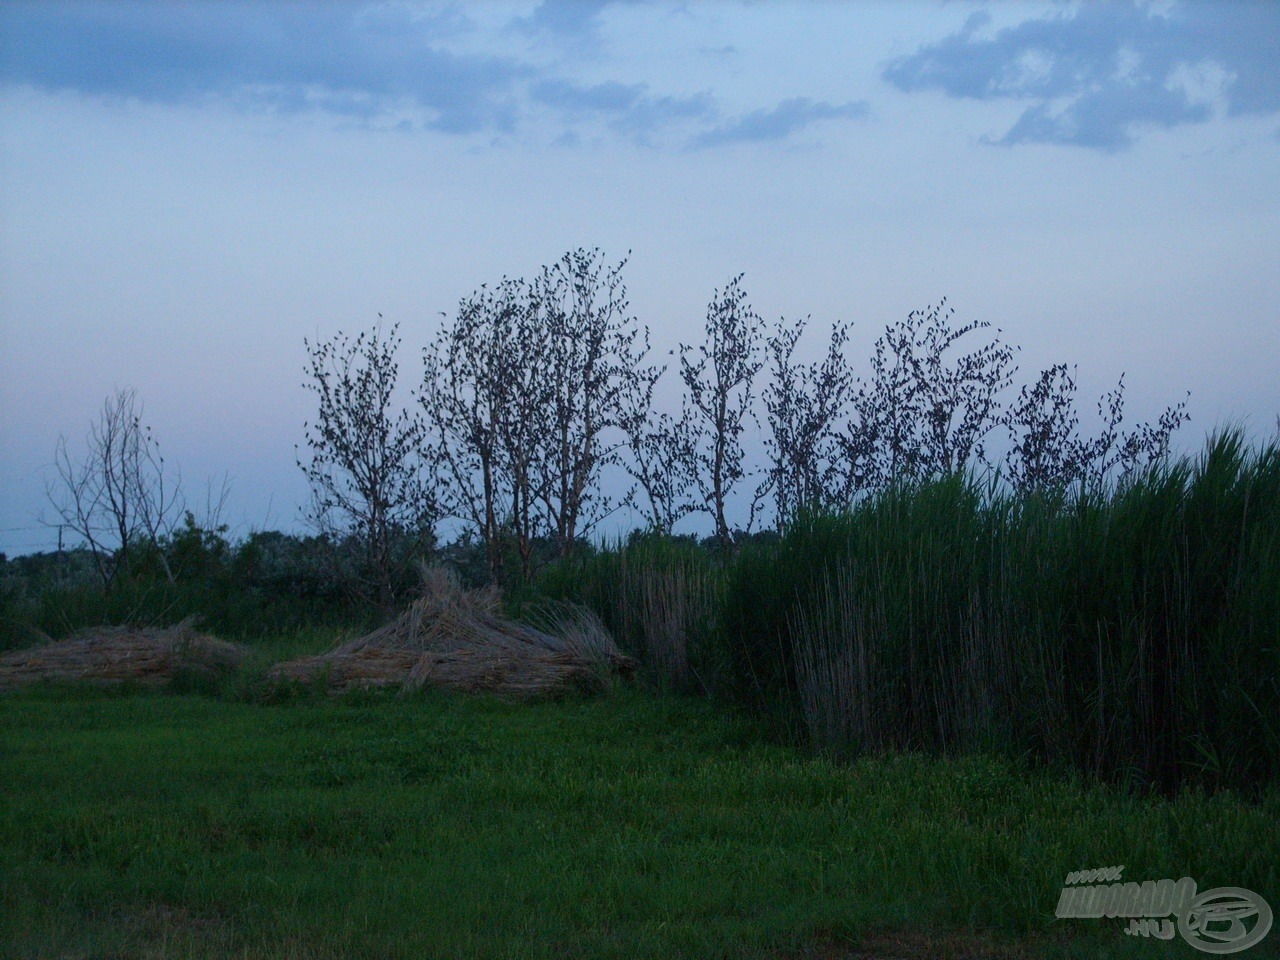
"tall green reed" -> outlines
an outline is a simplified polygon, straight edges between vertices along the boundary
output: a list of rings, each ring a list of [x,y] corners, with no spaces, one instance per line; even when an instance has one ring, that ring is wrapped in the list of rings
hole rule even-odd
[[[841,514],[804,516],[771,548],[744,552],[734,566],[721,619],[731,690],[742,700],[805,732],[815,745],[836,755],[904,748],[946,753],[995,749],[1065,763],[1101,778],[1171,791],[1187,783],[1247,789],[1280,775],[1280,492],[1280,446],[1247,449],[1238,430],[1212,436],[1200,458],[1161,463],[1122,484],[1017,497],[969,476],[892,489]]]
[[[745,605],[737,615],[725,614],[746,636],[725,641],[742,645],[738,664],[757,684],[755,693],[763,699],[794,698],[794,710],[817,745],[838,755],[889,749],[961,750],[982,747],[1008,714],[1012,654],[999,629],[999,611],[988,604],[989,586],[999,575],[994,529],[1001,515],[984,507],[983,492],[971,479],[956,477],[934,484],[896,487],[840,515],[811,514],[794,524],[770,564],[758,558],[739,569],[732,596]],[[752,661],[773,647],[772,669],[758,670]],[[777,610],[761,611],[760,601],[779,605]],[[771,595],[758,588],[768,581],[775,585]]]
[[[661,688],[681,692],[711,693],[721,669],[712,643],[726,575],[723,563],[716,555],[688,539],[646,534],[587,557],[555,564],[543,572],[538,587],[547,594],[585,604],[597,612],[621,647],[642,661],[651,680]]]

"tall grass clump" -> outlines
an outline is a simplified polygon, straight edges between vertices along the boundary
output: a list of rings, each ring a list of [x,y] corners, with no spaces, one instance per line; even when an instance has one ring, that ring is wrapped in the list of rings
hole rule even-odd
[[[1280,775],[1280,592],[1280,445],[1248,450],[1238,430],[1212,436],[1199,458],[1159,464],[1108,495],[1081,495],[1066,507],[1045,535],[1056,556],[1057,589],[1027,598],[1045,608],[1056,604],[1061,643],[1045,636],[1039,644],[1045,670],[1037,692],[1046,708],[1039,720],[1036,749],[1052,756],[1067,755],[1076,766],[1114,780],[1136,780],[1170,791],[1187,782],[1246,788]]]
[[[803,515],[775,546],[742,553],[733,567],[721,620],[734,694],[837,756],[906,748],[946,753],[998,750],[1071,766],[1103,779],[1172,791],[1186,784],[1249,789],[1280,777],[1280,492],[1280,446],[1248,449],[1239,431],[1213,436],[1201,457],[1157,464],[1124,483],[1018,495],[964,475],[886,490],[843,513]]]
[[[626,542],[592,555],[555,564],[543,571],[538,588],[545,594],[584,604],[596,612],[624,651],[640,660],[652,681],[661,688],[678,692],[712,693],[722,670],[713,640],[726,574],[725,564],[718,555],[688,538],[651,534],[634,536]]]
[[[971,478],[956,476],[936,483],[894,487],[842,514],[807,514],[796,521],[776,548],[743,555],[735,571],[724,619],[733,656],[735,687],[757,708],[794,727],[802,725],[816,745],[839,756],[890,749],[934,749],[945,752],[984,746],[1007,717],[1011,683],[1010,652],[999,628],[997,613],[984,603],[988,587],[998,576],[998,511],[986,508],[983,489]]]

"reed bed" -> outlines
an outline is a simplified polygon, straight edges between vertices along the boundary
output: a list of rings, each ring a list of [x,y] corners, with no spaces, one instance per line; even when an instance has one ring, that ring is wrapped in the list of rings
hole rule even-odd
[[[560,564],[544,572],[538,587],[543,594],[572,600],[595,611],[622,648],[643,663],[651,683],[661,689],[676,692],[713,693],[725,669],[715,637],[729,569],[723,559],[688,539],[645,535],[580,560]]]
[[[723,619],[737,689],[745,699],[802,728],[817,747],[840,756],[908,748],[948,755],[993,749],[1065,764],[1104,779],[1172,791],[1189,784],[1254,790],[1280,773],[1280,446],[1248,449],[1237,431],[1213,436],[1202,456],[1158,465],[1124,484],[1017,497],[965,476],[887,492],[844,514],[802,517],[776,547],[744,555],[736,566]]]

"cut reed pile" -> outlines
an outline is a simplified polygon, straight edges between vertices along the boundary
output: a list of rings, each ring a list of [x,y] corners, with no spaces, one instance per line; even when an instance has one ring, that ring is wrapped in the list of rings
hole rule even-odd
[[[332,694],[355,688],[395,686],[413,690],[425,685],[474,692],[483,691],[523,699],[603,690],[611,674],[628,674],[636,668],[635,661],[621,654],[600,621],[587,609],[564,604],[546,604],[532,611],[533,627],[499,616],[499,595],[495,590],[464,591],[450,571],[434,568],[424,572],[423,596],[396,620],[367,635],[347,642],[324,654],[278,664],[268,676],[278,681],[323,682]]]
[[[247,648],[194,631],[191,619],[167,628],[97,627],[82,631],[70,639],[0,654],[0,691],[42,681],[114,684],[129,682],[152,687],[165,686],[179,676],[215,680],[235,671],[247,657]]]

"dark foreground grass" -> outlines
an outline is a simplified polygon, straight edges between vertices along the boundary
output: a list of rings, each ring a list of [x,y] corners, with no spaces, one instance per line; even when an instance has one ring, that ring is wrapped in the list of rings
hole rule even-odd
[[[196,696],[42,689],[0,698],[0,955],[16,957],[452,958],[990,956],[1198,956],[1188,944],[1124,937],[1120,920],[1054,920],[1053,913],[1067,871],[1124,864],[1126,879],[1194,877],[1201,887],[1246,886],[1280,907],[1280,796],[1249,805],[1226,795],[1144,800],[989,759],[864,758],[845,768],[762,743],[755,726],[697,701],[627,693],[604,700],[522,706],[436,694],[265,705]],[[1274,956],[1275,934],[1245,956]]]

